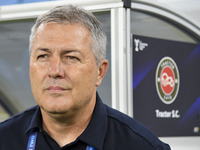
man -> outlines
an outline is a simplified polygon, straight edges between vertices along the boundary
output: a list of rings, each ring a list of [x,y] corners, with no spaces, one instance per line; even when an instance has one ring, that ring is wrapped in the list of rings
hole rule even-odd
[[[99,150],[170,150],[169,146],[163,143],[150,131],[142,125],[133,119],[103,104],[96,91],[106,73],[108,66],[108,62],[105,58],[106,50],[106,37],[99,22],[91,13],[79,8],[70,5],[57,7],[42,15],[38,18],[35,25],[33,26],[30,38],[30,78],[32,91],[35,99],[38,105],[23,112],[0,124],[0,150],[11,150],[15,149],[22,150],[77,150],[90,150],[94,149]]]

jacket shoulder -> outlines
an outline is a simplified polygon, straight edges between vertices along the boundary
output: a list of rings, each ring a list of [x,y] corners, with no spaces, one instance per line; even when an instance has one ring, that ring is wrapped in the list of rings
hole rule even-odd
[[[0,132],[5,131],[9,129],[9,130],[16,129],[18,127],[22,127],[22,126],[27,124],[29,121],[29,124],[32,118],[31,116],[33,116],[35,111],[38,109],[38,106],[33,106],[35,107],[32,107],[17,114],[4,121],[0,123]]]
[[[149,145],[154,149],[157,150],[170,150],[169,146],[158,139],[158,138],[152,131],[142,124],[133,118],[129,117],[129,116],[122,113],[118,111],[107,106],[105,106],[107,111],[108,119],[113,124],[115,124],[115,126],[118,126],[120,132],[126,134],[125,137],[134,138],[136,138],[134,139],[126,139],[129,140],[134,140],[139,139],[141,143]]]

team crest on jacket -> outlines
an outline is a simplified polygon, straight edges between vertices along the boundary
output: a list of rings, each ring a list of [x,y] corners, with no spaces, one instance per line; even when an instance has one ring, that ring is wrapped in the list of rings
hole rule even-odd
[[[179,89],[180,81],[178,68],[175,62],[172,58],[168,57],[165,57],[161,59],[157,67],[156,73],[156,77],[155,82],[156,80],[156,86],[157,92],[159,96],[159,97],[163,103],[168,104],[169,104],[173,103],[177,96]]]

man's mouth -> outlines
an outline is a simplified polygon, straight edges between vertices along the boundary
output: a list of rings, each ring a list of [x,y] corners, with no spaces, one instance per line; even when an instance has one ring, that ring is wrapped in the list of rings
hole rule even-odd
[[[49,86],[46,90],[50,92],[57,93],[59,93],[67,90],[68,89],[58,86]]]

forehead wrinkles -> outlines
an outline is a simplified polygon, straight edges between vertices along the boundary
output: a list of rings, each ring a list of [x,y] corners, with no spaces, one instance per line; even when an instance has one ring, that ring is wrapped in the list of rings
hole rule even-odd
[[[43,34],[45,34],[42,32],[49,29],[49,32],[46,32],[46,34],[50,34],[49,35],[55,32],[55,29],[57,32],[59,28],[60,29],[59,32],[60,30],[60,35],[66,36],[66,35],[70,34],[74,33],[73,34],[81,36],[88,35],[89,35],[90,39],[91,37],[91,33],[89,29],[83,25],[81,24],[79,24],[75,23],[77,24],[61,23],[63,24],[59,23],[52,22],[48,23],[43,23],[39,26],[37,30],[36,35]]]
[[[66,23],[60,24],[53,22],[49,22],[51,23],[44,23],[40,25],[37,31],[36,37],[36,41],[39,41],[39,44],[43,44],[41,45],[36,45],[39,47],[52,49],[65,49],[63,50],[69,49],[73,49],[75,44],[77,47],[77,49],[82,49],[83,46],[88,46],[94,56],[94,54],[92,50],[92,39],[90,30],[87,29],[84,25],[78,24],[72,24]],[[46,42],[47,41],[43,40],[41,39],[46,39],[50,42],[46,43]],[[71,41],[65,43],[64,40],[66,40]],[[50,43],[49,45],[47,44]],[[53,44],[54,42],[54,46]]]
[[[72,39],[76,41],[74,42],[78,42],[81,40],[79,39],[85,40],[85,43],[89,43],[90,48],[92,48],[92,38],[90,30],[83,25],[78,23],[74,24],[64,23],[60,24],[53,22],[49,22],[51,23],[44,23],[39,26],[36,35],[36,39],[37,37],[48,38],[53,37],[52,40],[56,40],[58,41],[63,38],[65,39],[69,39],[74,38]],[[87,36],[87,39],[83,39],[86,38]],[[47,31],[48,29],[48,33]],[[56,31],[56,35],[55,33]]]

